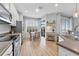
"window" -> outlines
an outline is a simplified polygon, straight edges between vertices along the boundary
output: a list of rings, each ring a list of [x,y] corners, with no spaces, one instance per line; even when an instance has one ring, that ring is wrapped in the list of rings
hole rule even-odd
[[[72,19],[67,18],[63,18],[61,21],[61,25],[62,29],[61,27],[61,32],[68,32],[68,30],[72,30]]]
[[[27,32],[33,32],[37,30],[38,30],[39,26],[39,20],[35,20],[31,19],[30,20],[26,20],[26,28]]]

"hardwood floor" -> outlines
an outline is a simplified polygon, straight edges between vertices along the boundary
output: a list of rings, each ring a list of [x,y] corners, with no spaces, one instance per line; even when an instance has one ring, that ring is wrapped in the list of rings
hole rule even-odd
[[[50,41],[46,41],[43,39],[42,38],[39,42],[39,40],[35,41],[30,41],[29,39],[25,41],[22,46],[21,51],[21,56],[57,56],[58,52],[58,51],[57,47],[56,42]]]

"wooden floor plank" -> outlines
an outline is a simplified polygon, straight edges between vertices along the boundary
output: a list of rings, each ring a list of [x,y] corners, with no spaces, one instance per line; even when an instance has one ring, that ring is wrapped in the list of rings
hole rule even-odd
[[[44,45],[44,42],[42,43],[41,44],[39,40],[35,41],[26,40],[23,44],[21,50],[21,56],[57,56],[58,52],[56,51],[58,50],[57,47],[56,42],[50,41],[46,41]]]

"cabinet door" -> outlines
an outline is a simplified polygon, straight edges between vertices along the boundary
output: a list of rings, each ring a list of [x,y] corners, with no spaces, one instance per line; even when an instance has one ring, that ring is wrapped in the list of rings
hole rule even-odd
[[[11,3],[2,3],[7,10],[9,11],[10,7],[9,9],[9,4]]]
[[[12,44],[4,53],[2,56],[12,56]]]
[[[9,18],[11,18],[11,14],[10,13],[5,7],[3,4],[0,4],[0,20],[10,23],[11,19]]]
[[[19,37],[15,40],[14,45],[15,43],[14,48],[14,54],[15,56],[19,56],[20,54],[21,47],[20,36],[17,36]]]

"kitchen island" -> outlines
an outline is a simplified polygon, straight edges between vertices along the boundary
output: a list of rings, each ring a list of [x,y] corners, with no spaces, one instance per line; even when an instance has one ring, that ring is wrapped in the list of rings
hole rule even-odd
[[[61,37],[63,41],[60,40],[60,38],[59,39],[60,41],[57,43],[58,47],[58,55],[61,56],[78,56],[79,54],[79,41],[75,40],[72,40],[69,35],[68,37],[66,36],[60,35],[59,38],[60,36]]]

